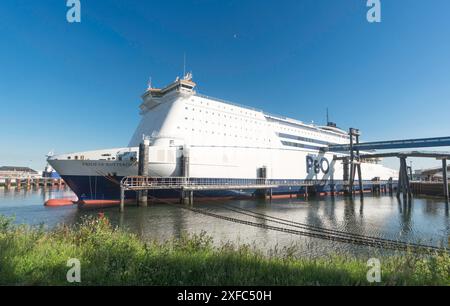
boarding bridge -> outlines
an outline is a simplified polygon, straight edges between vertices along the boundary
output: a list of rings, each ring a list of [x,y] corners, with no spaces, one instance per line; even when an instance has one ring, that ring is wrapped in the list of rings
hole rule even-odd
[[[420,157],[435,158],[442,161],[443,181],[443,185],[444,195],[447,201],[449,200],[449,191],[447,169],[447,160],[450,159],[450,153],[444,152],[420,152],[416,151],[408,152],[392,152],[386,153],[360,154],[360,151],[383,150],[421,148],[446,147],[450,147],[450,137],[443,137],[397,140],[359,143],[359,138],[360,134],[358,129],[349,128],[350,144],[330,145],[324,148],[323,151],[334,152],[349,152],[349,157],[335,157],[335,160],[343,160],[344,167],[350,166],[350,177],[349,179],[350,193],[353,194],[353,187],[356,171],[358,174],[360,189],[362,187],[360,162],[365,159],[371,158],[394,157],[398,157],[400,160],[399,178],[397,192],[398,197],[402,191],[404,197],[411,196],[412,192],[410,186],[410,178],[408,178],[406,157]]]

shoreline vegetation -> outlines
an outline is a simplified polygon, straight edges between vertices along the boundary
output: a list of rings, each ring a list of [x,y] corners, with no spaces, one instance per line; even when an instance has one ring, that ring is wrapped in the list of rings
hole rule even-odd
[[[449,253],[441,254],[417,255],[409,252],[383,257],[381,261],[381,283],[371,283],[367,282],[367,274],[371,267],[367,265],[367,260],[340,255],[324,258],[312,258],[296,257],[290,253],[272,255],[265,255],[247,246],[236,246],[230,243],[214,246],[212,238],[203,233],[199,235],[187,235],[164,242],[144,242],[137,236],[124,230],[112,227],[106,217],[86,218],[79,224],[72,226],[61,225],[49,232],[40,227],[13,224],[13,220],[0,216],[0,285],[170,285],[174,286],[193,285],[327,285],[450,285],[450,257]],[[81,283],[68,283],[66,276],[70,268],[67,261],[73,257],[80,261]]]

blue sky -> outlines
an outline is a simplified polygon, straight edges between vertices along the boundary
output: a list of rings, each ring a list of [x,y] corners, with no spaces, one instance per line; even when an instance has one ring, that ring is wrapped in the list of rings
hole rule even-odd
[[[189,1],[81,0],[82,23],[76,24],[66,23],[66,0],[1,0],[0,9],[0,118],[1,122],[0,165],[22,165],[42,169],[45,164],[45,154],[53,149],[58,153],[112,147],[126,146],[139,120],[138,105],[150,75],[154,85],[163,86],[172,80],[183,71],[183,53],[187,53],[187,68],[193,71],[199,92],[309,122],[324,123],[326,107],[330,110],[331,119],[346,129],[351,126],[361,128],[364,140],[449,136],[450,129],[450,0],[382,0],[382,23],[372,25],[366,21],[366,0],[295,0],[291,1],[245,0]],[[436,161],[416,160],[415,167],[438,165]]]

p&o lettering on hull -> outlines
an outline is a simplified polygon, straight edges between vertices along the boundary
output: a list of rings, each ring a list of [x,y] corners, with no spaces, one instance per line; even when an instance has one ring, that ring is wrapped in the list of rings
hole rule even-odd
[[[318,174],[322,173],[326,175],[327,174],[329,173],[330,169],[330,164],[327,158],[326,157],[310,155],[306,155],[306,170],[307,174]]]

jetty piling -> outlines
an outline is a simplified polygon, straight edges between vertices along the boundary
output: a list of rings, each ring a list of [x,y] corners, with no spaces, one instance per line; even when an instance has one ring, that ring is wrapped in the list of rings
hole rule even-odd
[[[445,200],[448,202],[449,200],[449,192],[448,177],[447,164],[447,160],[448,159],[444,158],[442,160],[443,179],[443,188]]]
[[[138,174],[140,176],[148,176],[149,172],[149,168],[148,164],[149,160],[149,147],[150,143],[149,139],[145,138],[141,144],[140,142],[139,151]],[[148,205],[148,190],[142,190],[138,191],[138,205],[144,207]]]

